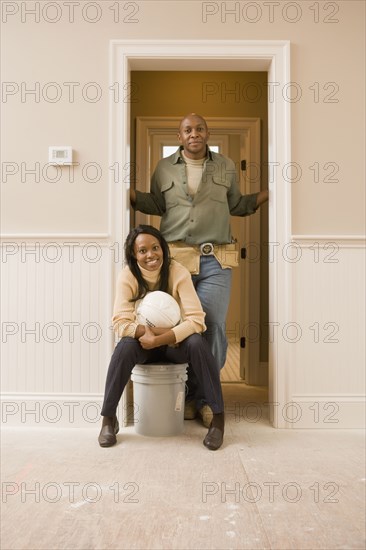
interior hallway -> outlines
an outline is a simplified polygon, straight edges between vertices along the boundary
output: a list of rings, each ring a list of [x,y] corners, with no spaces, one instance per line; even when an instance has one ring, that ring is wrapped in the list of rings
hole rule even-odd
[[[198,421],[185,421],[184,435],[170,438],[148,438],[136,434],[133,427],[121,428],[116,447],[105,449],[98,447],[99,424],[87,429],[9,428],[3,429],[2,474],[3,503],[2,508],[3,550],[37,549],[170,549],[361,549],[365,547],[364,531],[364,489],[365,481],[363,432],[359,430],[278,430],[269,426],[266,389],[236,384],[224,384],[227,421],[224,446],[216,452],[210,452],[201,444],[206,431]],[[256,402],[257,407],[246,406],[250,403]]]
[[[222,383],[232,382],[233,383],[243,383],[243,381],[240,377],[240,350],[239,343],[228,340],[228,344],[227,355],[225,364],[220,373],[220,378]]]

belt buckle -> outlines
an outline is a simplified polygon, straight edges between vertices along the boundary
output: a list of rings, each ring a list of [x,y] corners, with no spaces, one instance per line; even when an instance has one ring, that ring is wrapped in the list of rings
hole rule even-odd
[[[200,251],[203,256],[205,256],[212,255],[214,251],[214,245],[211,243],[202,243],[200,246]]]

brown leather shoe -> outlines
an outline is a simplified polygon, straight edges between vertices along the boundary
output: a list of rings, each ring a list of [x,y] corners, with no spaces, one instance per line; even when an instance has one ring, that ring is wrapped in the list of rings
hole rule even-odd
[[[224,430],[224,413],[217,414],[213,414],[213,418],[210,427],[206,436],[203,443],[209,450],[216,450],[220,448],[223,442]]]
[[[192,420],[196,418],[197,414],[197,409],[196,404],[194,400],[190,401],[186,401],[185,403],[184,412],[184,419],[187,420]]]
[[[210,428],[213,417],[213,413],[209,405],[205,404],[203,407],[198,410],[198,415],[202,421],[204,427],[209,428]]]
[[[116,416],[112,417],[103,417],[102,429],[101,430],[98,439],[99,445],[102,447],[108,447],[112,446],[116,443],[117,439],[116,440],[116,435],[119,431],[119,425],[118,420]]]

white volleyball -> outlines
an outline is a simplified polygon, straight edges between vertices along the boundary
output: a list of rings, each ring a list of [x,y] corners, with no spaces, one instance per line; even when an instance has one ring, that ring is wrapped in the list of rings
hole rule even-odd
[[[170,295],[161,291],[154,291],[147,294],[138,305],[136,312],[137,322],[142,325],[147,325],[153,327],[172,328],[180,322],[181,318],[180,308],[176,300]]]

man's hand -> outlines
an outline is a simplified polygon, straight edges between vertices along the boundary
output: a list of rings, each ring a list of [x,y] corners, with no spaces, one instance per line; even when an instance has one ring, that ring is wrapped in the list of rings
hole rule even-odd
[[[134,206],[136,202],[136,194],[134,189],[130,188],[130,202],[133,207],[134,207]]]
[[[264,190],[266,191],[261,191],[258,193],[256,206],[257,208],[267,201],[268,201],[269,197],[269,193],[268,190]]]
[[[138,339],[143,349],[152,349],[156,347],[157,347],[156,342],[156,338],[154,334],[149,326],[145,326],[145,333]]]

